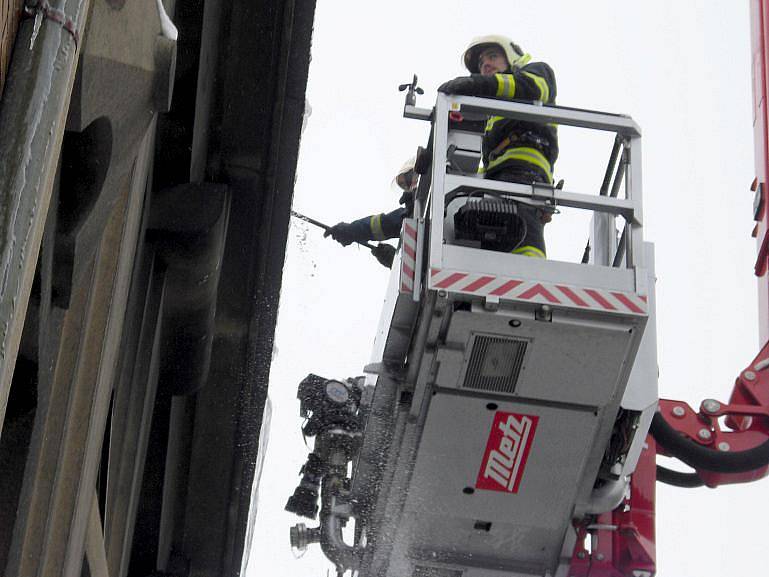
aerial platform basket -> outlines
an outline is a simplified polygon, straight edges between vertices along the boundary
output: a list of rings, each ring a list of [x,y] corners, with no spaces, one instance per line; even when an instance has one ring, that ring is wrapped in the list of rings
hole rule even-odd
[[[365,523],[369,543],[362,557],[361,575],[383,576],[490,577],[566,574],[576,538],[575,523],[618,506],[628,496],[628,479],[638,461],[657,399],[652,247],[642,241],[640,130],[630,117],[580,110],[440,94],[432,112],[406,106],[406,116],[432,120],[430,172],[422,176],[413,218],[406,220],[370,369],[376,372],[373,413],[387,413],[382,404],[400,400],[390,423],[369,422],[353,479],[353,499],[368,506]],[[586,194],[561,190],[547,185],[525,185],[484,179],[468,173],[480,158],[480,134],[462,129],[456,118],[499,116],[609,131],[616,134],[601,193]],[[453,242],[450,219],[445,219],[447,194],[484,191],[544,207],[573,207],[592,211],[591,255],[588,263],[557,262],[486,250]],[[388,457],[381,474],[374,469],[382,466],[380,453]],[[393,435],[382,435],[382,427],[393,427]]]
[[[632,497],[641,493],[631,477],[645,449],[645,439],[658,400],[654,320],[653,247],[642,240],[640,130],[629,117],[589,111],[439,94],[434,110],[405,106],[405,116],[432,122],[428,156],[417,162],[420,178],[412,216],[405,220],[365,383],[355,378],[342,382],[311,375],[300,385],[299,397],[316,441],[301,482],[286,508],[312,518],[315,498],[321,492],[320,526],[312,529],[298,523],[292,530],[292,543],[300,548],[317,541],[342,575],[349,570],[360,577],[566,577],[597,515],[621,509],[626,516],[650,514]],[[500,182],[476,176],[485,119],[492,116],[610,131],[616,135],[600,192],[587,195],[548,185]],[[589,258],[583,263],[559,262],[486,249],[497,216],[514,224],[520,202],[545,211],[565,206],[592,211]],[[649,576],[643,553],[653,540],[639,533],[630,558],[641,577]],[[354,518],[353,545],[346,542],[343,527]],[[467,222],[484,227],[477,239]]]

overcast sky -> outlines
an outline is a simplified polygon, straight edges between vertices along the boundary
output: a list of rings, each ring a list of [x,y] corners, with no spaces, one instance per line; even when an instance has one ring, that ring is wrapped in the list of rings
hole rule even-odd
[[[470,38],[485,34],[508,34],[535,58],[550,63],[557,75],[559,105],[630,114],[643,128],[645,238],[656,246],[658,348],[661,396],[685,400],[695,407],[707,396],[728,400],[736,376],[759,351],[756,283],[752,272],[756,243],[750,238],[754,172],[751,103],[749,2],[708,0],[621,2],[605,0],[516,2],[442,1],[337,2],[318,0],[307,97],[313,109],[302,141],[293,208],[329,224],[395,208],[398,196],[389,186],[394,173],[417,145],[426,143],[428,124],[402,118],[403,95],[396,88],[416,73],[425,92],[418,105],[431,107],[438,84],[463,73],[459,57]],[[307,452],[300,435],[296,386],[308,372],[339,378],[360,374],[369,357],[388,274],[363,250],[342,247],[312,228],[294,222],[290,233],[270,389],[274,409],[266,464],[261,485],[249,576],[322,577],[328,567],[317,547],[295,561],[288,545],[288,528],[300,520],[282,511]],[[763,522],[769,515],[769,482],[691,491],[657,485],[658,573],[661,577],[718,577],[760,574],[768,543]],[[561,130],[561,156],[554,170],[569,191],[594,192],[600,182],[609,150],[608,143],[580,131]],[[578,215],[565,211],[546,230],[550,258],[578,261],[588,232]]]

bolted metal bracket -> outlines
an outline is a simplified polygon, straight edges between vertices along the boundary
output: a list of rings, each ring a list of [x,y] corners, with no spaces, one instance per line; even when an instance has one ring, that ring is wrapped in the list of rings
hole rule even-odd
[[[535,320],[545,322],[552,322],[552,313],[553,315],[552,307],[543,304],[538,307],[535,311]]]

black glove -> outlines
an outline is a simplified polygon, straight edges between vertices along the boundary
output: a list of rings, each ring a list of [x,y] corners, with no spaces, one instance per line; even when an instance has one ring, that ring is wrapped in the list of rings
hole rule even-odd
[[[347,246],[356,241],[353,227],[350,223],[340,222],[324,232],[324,237],[330,236],[335,240],[344,246]]]
[[[442,84],[438,89],[439,92],[450,94],[478,96],[492,96],[496,95],[497,81],[493,76],[485,76],[478,74],[474,74],[470,76],[458,77]]]
[[[385,243],[380,243],[370,251],[374,255],[378,262],[387,268],[391,268],[395,256],[396,250],[392,245]]]

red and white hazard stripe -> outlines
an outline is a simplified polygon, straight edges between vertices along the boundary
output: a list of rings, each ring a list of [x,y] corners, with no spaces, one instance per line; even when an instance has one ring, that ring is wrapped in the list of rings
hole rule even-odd
[[[417,241],[417,226],[416,219],[410,218],[406,218],[403,222],[401,233],[401,260],[400,283],[400,293],[413,294],[415,281]]]
[[[500,299],[524,301],[556,305],[572,308],[641,315],[647,315],[647,297],[635,293],[575,286],[558,283],[524,280],[492,275],[486,275],[449,270],[431,269],[429,288],[485,297],[496,297]]]

